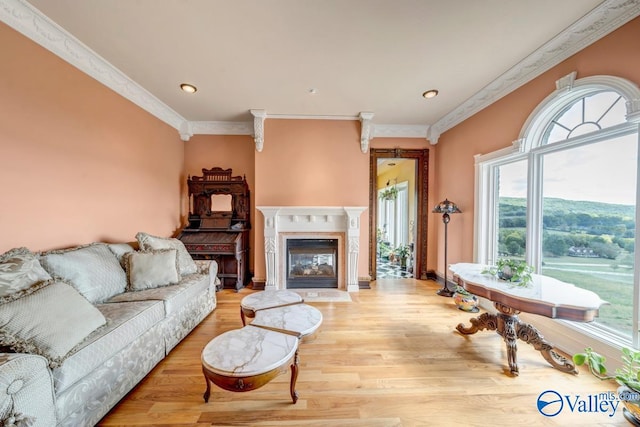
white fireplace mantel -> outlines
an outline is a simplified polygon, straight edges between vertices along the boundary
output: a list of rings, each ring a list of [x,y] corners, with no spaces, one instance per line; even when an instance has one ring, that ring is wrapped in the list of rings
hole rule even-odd
[[[258,206],[257,208],[264,216],[264,240],[266,267],[266,280],[265,289],[270,290],[283,289],[286,285],[283,269],[279,267],[285,262],[282,236],[288,233],[303,233],[307,235],[326,233],[344,233],[345,237],[343,254],[345,252],[346,290],[350,292],[359,291],[358,278],[358,264],[360,233],[360,215],[368,208],[359,206],[355,207],[311,207],[289,206]]]

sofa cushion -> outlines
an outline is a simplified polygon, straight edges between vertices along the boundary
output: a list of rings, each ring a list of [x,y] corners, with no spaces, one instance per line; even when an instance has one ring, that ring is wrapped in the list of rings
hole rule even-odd
[[[22,247],[13,249],[0,255],[0,302],[6,302],[20,297],[26,292],[31,292],[35,290],[30,288],[52,278],[41,266],[35,254],[31,253],[27,248]]]
[[[71,286],[62,282],[53,281],[34,292],[0,306],[0,345],[6,346],[17,352],[33,353],[41,355],[48,359],[52,367],[59,365],[65,358],[69,352],[91,333],[106,323],[106,319],[97,308],[92,305]]]
[[[164,309],[162,303],[158,301],[140,301],[127,303],[109,304],[100,304],[95,307],[104,315],[107,320],[106,326],[88,336],[68,357],[61,366],[53,370],[54,384],[57,395],[79,380],[87,375],[137,339],[148,330],[159,325],[164,318]]]
[[[151,300],[164,301],[165,317],[168,318],[185,306],[187,303],[206,291],[209,286],[209,276],[201,274],[193,274],[182,277],[181,281],[176,285],[133,292],[127,292],[115,296],[108,301],[108,303],[115,303],[137,301],[146,301]]]
[[[164,238],[151,235],[140,231],[136,236],[141,250],[177,249],[178,255],[178,266],[180,275],[192,274],[197,272],[197,267],[194,261],[184,245],[180,240],[173,238]]]
[[[163,250],[135,252],[126,253],[123,257],[129,285],[128,289],[132,291],[136,291],[176,284],[180,281],[177,264],[177,251],[174,249],[163,249]]]
[[[111,297],[124,291],[126,287],[126,276],[116,257],[104,243],[94,243],[89,245],[62,250],[45,252],[40,254],[40,260],[44,268],[55,278],[59,278],[75,287],[92,304],[100,303]]]

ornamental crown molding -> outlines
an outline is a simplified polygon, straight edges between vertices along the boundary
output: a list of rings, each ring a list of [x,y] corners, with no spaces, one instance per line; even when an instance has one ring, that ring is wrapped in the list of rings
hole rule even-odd
[[[361,135],[361,149],[372,137],[426,138],[435,146],[440,135],[599,39],[640,15],[640,0],[606,0],[592,11],[478,92],[462,104],[431,125],[379,125],[366,118],[368,134]],[[256,121],[261,119],[254,116],[254,122],[189,121],[172,109],[34,7],[25,0],[0,0],[0,20],[122,96],[177,130],[182,140],[187,141],[195,134],[216,134],[255,135]],[[273,114],[268,118],[311,118],[333,120],[362,120],[362,117],[282,115]]]
[[[640,15],[640,0],[606,0],[578,21],[496,79],[473,96],[432,125],[431,130],[435,134],[440,135],[543,73],[636,17]]]

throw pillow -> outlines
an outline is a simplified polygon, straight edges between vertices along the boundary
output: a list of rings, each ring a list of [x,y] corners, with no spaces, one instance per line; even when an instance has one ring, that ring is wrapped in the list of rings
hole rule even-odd
[[[107,245],[112,252],[113,252],[121,266],[124,268],[124,254],[135,251],[134,247],[130,244],[126,243],[111,243]]]
[[[9,301],[20,297],[25,293],[31,292],[36,290],[38,285],[45,281],[50,280],[51,276],[42,268],[35,254],[31,253],[28,249],[23,247],[13,249],[0,255],[0,303]]]
[[[140,246],[140,249],[144,251],[166,249],[176,249],[178,253],[178,261],[179,273],[183,276],[189,274],[197,273],[197,267],[193,259],[182,242],[180,240],[173,238],[165,238],[154,236],[140,231],[136,236]]]
[[[124,255],[125,264],[129,282],[129,290],[141,290],[176,284],[180,281],[177,264],[177,251],[174,249],[164,249],[162,250],[143,252],[132,252]]]
[[[75,287],[88,301],[94,304],[103,302],[117,294],[124,292],[126,285],[126,275],[116,257],[104,243],[93,243],[93,244],[57,251],[51,251],[40,254],[40,260],[44,268],[55,278],[59,278]]]
[[[56,281],[49,281],[47,285],[30,294],[2,305],[0,312],[0,346],[5,346],[16,352],[22,352],[38,354],[48,358],[51,367],[59,366],[72,349],[76,346],[92,332],[106,323],[106,319],[98,309],[92,305],[71,286],[65,283]]]

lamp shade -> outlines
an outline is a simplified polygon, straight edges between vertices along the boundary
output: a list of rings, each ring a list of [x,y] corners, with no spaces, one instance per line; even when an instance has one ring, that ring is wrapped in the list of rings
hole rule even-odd
[[[442,214],[446,213],[450,214],[457,213],[461,213],[461,211],[454,202],[452,202],[447,199],[445,199],[445,200],[436,205],[432,211],[434,213],[442,213]]]

